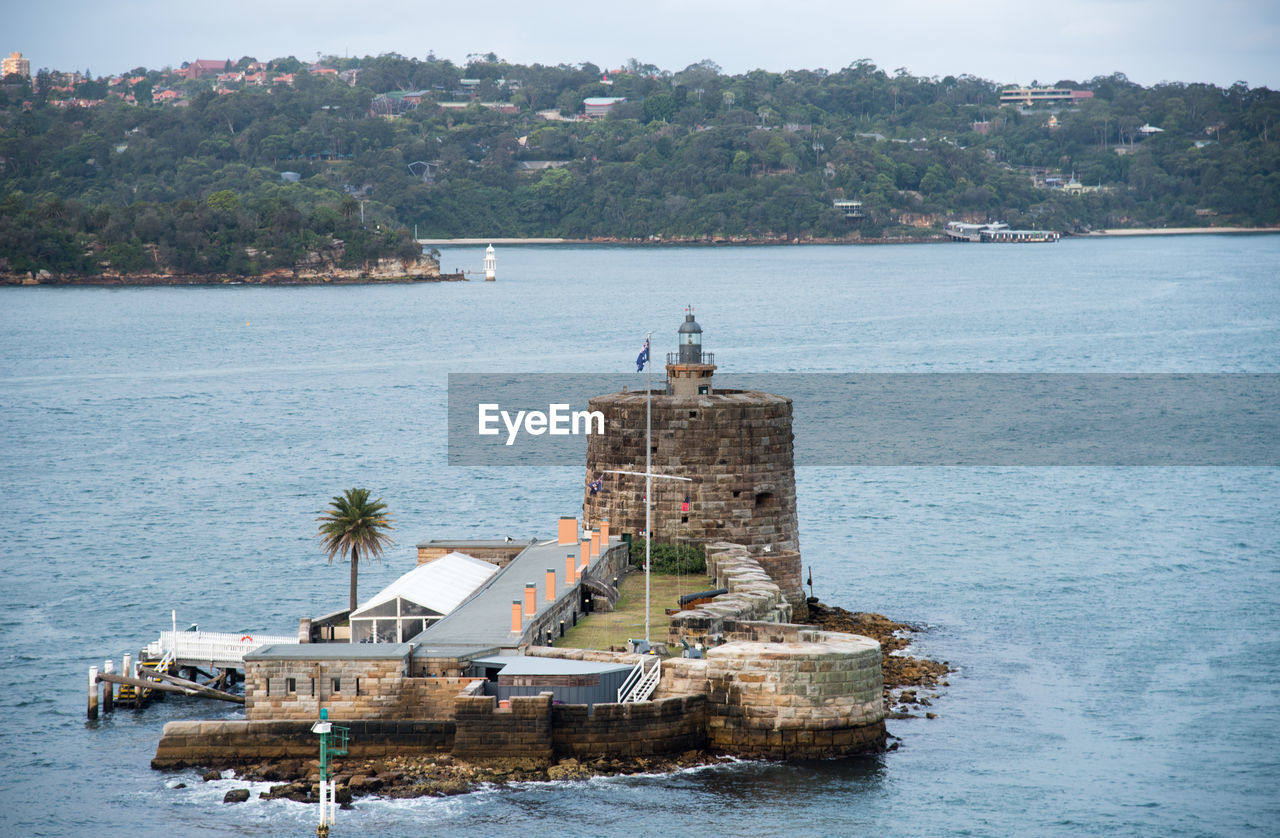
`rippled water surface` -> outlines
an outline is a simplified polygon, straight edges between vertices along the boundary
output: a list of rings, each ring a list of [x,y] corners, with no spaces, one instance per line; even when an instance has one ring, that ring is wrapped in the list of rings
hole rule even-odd
[[[633,359],[650,329],[656,353],[672,348],[684,305],[693,304],[722,370],[736,372],[1280,372],[1280,236],[1066,240],[1056,245],[754,248],[500,248],[498,283],[284,288],[0,289],[0,476],[6,491],[0,649],[0,834],[313,835],[315,809],[287,802],[220,803],[234,779],[204,785],[193,772],[153,773],[148,766],[165,719],[236,717],[225,705],[181,698],[88,725],[83,718],[86,667],[137,648],[177,619],[216,631],[290,633],[300,618],[345,604],[347,568],[326,565],[314,537],[314,517],[333,493],[366,484],[392,507],[399,543],[384,562],[361,568],[361,590],[370,594],[413,565],[414,543],[437,536],[543,535],[580,505],[581,470],[448,468],[443,433],[448,372],[610,372],[634,386]],[[927,625],[915,648],[958,667],[934,707],[940,718],[890,722],[901,750],[862,760],[796,765],[744,763],[671,775],[529,785],[437,800],[361,800],[334,834],[413,834],[480,829],[486,834],[1272,835],[1280,829],[1280,470],[1272,468],[803,468],[797,473],[802,551],[823,600]],[[480,267],[481,248],[445,248],[444,267]]]

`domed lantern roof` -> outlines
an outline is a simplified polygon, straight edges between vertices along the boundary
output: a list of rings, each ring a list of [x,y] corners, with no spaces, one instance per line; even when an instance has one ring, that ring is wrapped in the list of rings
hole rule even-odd
[[[679,362],[684,363],[701,363],[702,328],[696,321],[691,309],[689,309],[684,321],[678,329],[679,337]]]

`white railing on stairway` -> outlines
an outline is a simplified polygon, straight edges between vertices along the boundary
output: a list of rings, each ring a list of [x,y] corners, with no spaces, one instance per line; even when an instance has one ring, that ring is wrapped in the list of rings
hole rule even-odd
[[[655,656],[643,656],[618,691],[618,703],[627,703],[648,700],[653,693],[660,679],[660,671],[661,659]],[[652,659],[653,663],[652,667],[646,667],[647,659]]]
[[[148,645],[145,651],[149,658],[169,657],[181,664],[192,664],[201,663],[212,664],[242,662],[245,654],[263,646],[275,644],[297,644],[297,636],[254,635],[195,631],[162,631],[159,640]]]

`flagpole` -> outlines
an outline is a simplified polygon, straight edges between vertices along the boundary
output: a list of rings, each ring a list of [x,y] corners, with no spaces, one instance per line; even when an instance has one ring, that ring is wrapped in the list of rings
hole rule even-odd
[[[651,403],[652,399],[651,380],[652,354],[651,337],[653,333],[649,332],[646,338],[646,352],[648,359],[646,370],[646,457],[645,469],[646,475],[645,491],[646,521],[645,525],[646,537],[645,568],[646,576],[645,641],[650,642],[650,588],[652,536],[651,525],[651,482],[652,478],[651,461]]]

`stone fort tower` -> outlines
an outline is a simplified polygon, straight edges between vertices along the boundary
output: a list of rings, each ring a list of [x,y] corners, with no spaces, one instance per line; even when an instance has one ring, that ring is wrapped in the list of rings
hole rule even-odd
[[[800,576],[792,427],[792,400],[760,391],[719,389],[714,386],[715,357],[702,349],[702,329],[690,312],[679,328],[679,349],[667,355],[665,389],[652,391],[652,472],[691,478],[692,482],[653,479],[653,525],[656,541],[734,542],[748,547],[797,610],[806,607]],[[589,436],[583,510],[584,520],[590,527],[607,518],[612,531],[641,537],[645,528],[644,477],[606,473],[610,470],[645,471],[646,393],[642,390],[598,396],[589,400],[589,409],[605,414],[605,434]]]

